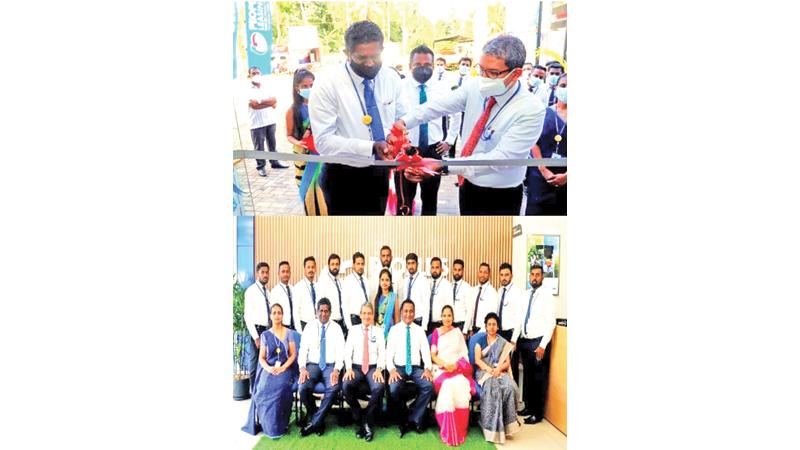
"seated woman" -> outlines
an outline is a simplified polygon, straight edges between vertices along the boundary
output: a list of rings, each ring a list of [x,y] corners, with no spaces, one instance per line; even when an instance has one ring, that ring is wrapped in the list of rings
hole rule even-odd
[[[387,339],[389,331],[393,325],[399,322],[400,309],[400,305],[396,298],[396,294],[393,292],[391,271],[385,268],[380,271],[379,278],[380,288],[376,295],[374,302],[375,304],[375,324],[383,329],[384,339]]]
[[[481,348],[480,344],[475,344],[475,363],[479,368],[476,372],[476,377],[482,388],[480,401],[481,425],[485,439],[490,442],[504,444],[506,437],[520,430],[520,424],[517,417],[517,408],[518,388],[510,373],[510,355],[514,346],[498,334],[498,324],[499,320],[497,314],[492,312],[485,316],[485,326],[487,334],[487,348]]]
[[[254,388],[247,422],[242,430],[255,436],[261,431],[270,438],[277,439],[287,432],[291,409],[293,376],[290,369],[296,358],[297,353],[294,341],[289,338],[289,329],[282,325],[283,309],[281,305],[276,303],[271,306],[270,315],[273,326],[260,335],[259,356],[259,363],[254,382]]]
[[[438,395],[436,405],[436,418],[440,428],[440,436],[443,442],[452,446],[457,446],[464,442],[468,431],[469,411],[469,404],[471,397],[476,391],[475,382],[472,376],[472,367],[468,360],[468,350],[460,329],[453,327],[454,312],[451,306],[445,305],[442,309],[442,326],[434,330],[431,336],[431,359],[435,366],[433,374],[435,391]]]

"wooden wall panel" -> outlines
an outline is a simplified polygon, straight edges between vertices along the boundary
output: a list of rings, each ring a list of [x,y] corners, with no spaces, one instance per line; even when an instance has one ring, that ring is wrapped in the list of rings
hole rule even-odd
[[[499,286],[498,268],[501,262],[512,262],[512,218],[507,216],[461,217],[434,216],[430,217],[368,217],[362,216],[342,217],[257,216],[255,222],[255,262],[267,261],[271,266],[270,288],[277,282],[277,264],[282,260],[288,260],[292,267],[291,283],[299,282],[303,258],[310,255],[315,256],[319,268],[326,264],[329,253],[339,253],[343,264],[350,261],[353,253],[357,251],[364,253],[369,264],[370,257],[378,257],[380,248],[383,244],[391,246],[395,258],[404,258],[407,253],[416,252],[420,259],[420,270],[427,271],[426,258],[437,256],[447,260],[447,267],[453,259],[462,258],[465,262],[465,279],[472,285],[477,284],[477,273],[480,262],[487,262],[491,267],[491,280],[494,287]]]
[[[551,355],[548,391],[547,396],[545,414],[545,418],[565,435],[567,434],[567,326],[556,326],[553,337],[551,341]]]

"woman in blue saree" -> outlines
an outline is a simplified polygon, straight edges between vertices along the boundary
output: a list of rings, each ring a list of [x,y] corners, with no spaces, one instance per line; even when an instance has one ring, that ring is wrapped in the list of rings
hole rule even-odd
[[[400,305],[397,301],[395,292],[393,292],[391,270],[384,268],[379,275],[379,280],[380,288],[375,297],[375,324],[383,328],[384,338],[386,339],[389,331],[392,326],[399,321]]]
[[[256,372],[250,410],[248,416],[247,422],[242,430],[255,436],[261,431],[270,438],[277,439],[287,432],[291,413],[293,373],[290,369],[296,358],[297,351],[294,341],[290,339],[290,331],[282,325],[283,310],[282,305],[275,303],[270,310],[270,314],[273,326],[261,334],[259,349],[259,364]]]

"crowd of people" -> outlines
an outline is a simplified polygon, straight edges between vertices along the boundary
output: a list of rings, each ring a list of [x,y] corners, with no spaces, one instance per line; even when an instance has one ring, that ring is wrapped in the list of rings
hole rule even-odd
[[[345,155],[356,162],[349,164],[327,163],[308,171],[305,162],[295,162],[297,182],[307,215],[411,215],[414,211],[413,202],[419,188],[422,215],[436,215],[442,175],[456,174],[461,215],[520,215],[523,196],[527,196],[525,215],[566,215],[567,191],[567,167],[478,165],[448,167],[445,158],[460,160],[523,160],[529,158],[567,158],[567,79],[564,65],[554,60],[542,66],[526,62],[526,47],[519,38],[504,34],[487,41],[477,62],[466,56],[460,59],[457,73],[446,71],[446,60],[423,44],[413,49],[409,56],[410,77],[403,76],[395,67],[381,65],[384,35],[376,23],[361,21],[352,24],[345,33],[346,62],[316,75],[305,69],[298,69],[293,79],[293,103],[286,112],[287,138],[296,154]],[[264,140],[274,152],[276,100],[256,67],[251,67],[251,129],[255,150],[264,150]],[[414,164],[395,169],[373,165],[370,161],[396,158],[397,151],[418,159]],[[266,176],[264,160],[257,160],[259,175]],[[280,168],[278,161],[272,160],[273,167]],[[392,131],[400,131],[402,141]],[[305,202],[306,194],[314,197]]]
[[[470,286],[464,279],[465,263],[455,258],[450,267],[452,281],[443,276],[442,258],[432,257],[427,275],[420,272],[418,254],[406,254],[402,280],[393,280],[391,247],[383,246],[379,254],[381,266],[377,273],[365,274],[366,256],[359,251],[352,255],[352,271],[346,276],[340,275],[341,259],[335,252],[328,256],[326,269],[317,277],[316,259],[310,255],[303,260],[303,279],[290,286],[291,264],[287,261],[278,262],[278,283],[269,291],[270,265],[261,261],[256,267],[255,281],[245,292],[245,321],[250,332],[253,357],[250,361],[252,403],[244,431],[278,438],[288,433],[294,382],[307,414],[299,435],[325,434],[325,418],[341,391],[356,425],[356,437],[371,441],[376,433],[375,416],[384,404],[398,420],[401,438],[412,430],[421,433],[426,428],[425,413],[432,399],[441,440],[448,445],[460,445],[467,437],[471,399],[479,397],[480,427],[487,442],[502,443],[521,427],[521,418],[530,425],[543,419],[549,367],[550,342],[555,325],[555,306],[551,290],[542,287],[543,268],[533,264],[528,275],[531,288],[524,291],[513,284],[511,263],[499,265],[500,287],[491,286],[491,266],[481,262],[477,272],[478,285]],[[518,389],[520,361],[523,369],[522,395]],[[405,404],[413,394],[416,398],[410,410]],[[365,395],[369,398],[365,409],[358,400]],[[313,392],[324,395],[317,406]],[[524,399],[525,409],[518,411],[519,398]]]

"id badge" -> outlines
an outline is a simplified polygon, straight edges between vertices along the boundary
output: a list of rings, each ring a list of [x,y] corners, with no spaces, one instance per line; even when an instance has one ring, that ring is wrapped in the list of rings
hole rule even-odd
[[[562,155],[556,152],[554,152],[551,156],[552,159],[562,159]]]

